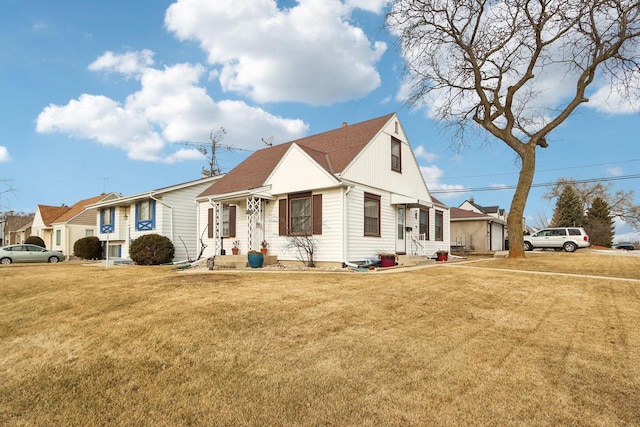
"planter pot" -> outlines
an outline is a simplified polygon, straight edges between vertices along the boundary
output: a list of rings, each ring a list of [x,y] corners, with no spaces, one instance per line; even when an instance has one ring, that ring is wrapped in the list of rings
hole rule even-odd
[[[436,262],[437,261],[447,261],[448,259],[448,252],[437,252]]]
[[[261,268],[263,265],[264,259],[264,255],[261,253],[250,253],[246,256],[248,257],[248,263],[251,268]]]
[[[234,255],[238,255],[239,253],[239,248],[232,248],[232,254]]]
[[[266,248],[261,248],[260,252],[262,253],[260,254],[267,255],[268,249]]]
[[[383,267],[390,267],[395,266],[395,259],[396,259],[395,255],[381,255],[380,258],[380,266]]]

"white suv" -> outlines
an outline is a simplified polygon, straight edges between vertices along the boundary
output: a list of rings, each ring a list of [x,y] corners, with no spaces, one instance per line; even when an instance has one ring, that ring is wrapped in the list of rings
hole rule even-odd
[[[579,248],[589,247],[590,245],[588,236],[583,228],[575,227],[560,227],[558,228],[549,228],[543,229],[531,235],[524,235],[524,251],[530,251],[536,248],[552,248],[558,251],[563,249],[567,252],[573,252]]]

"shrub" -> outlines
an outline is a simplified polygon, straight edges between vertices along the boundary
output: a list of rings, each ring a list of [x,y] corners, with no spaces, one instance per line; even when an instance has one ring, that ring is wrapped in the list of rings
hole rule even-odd
[[[74,250],[74,255],[80,258],[88,260],[97,259],[101,259],[103,251],[102,244],[97,236],[91,236],[89,237],[85,237],[80,239],[75,242],[73,250]]]
[[[156,234],[146,234],[132,241],[129,252],[130,257],[136,264],[145,265],[157,265],[171,262],[174,256],[175,249],[171,240],[166,237]]]
[[[41,247],[44,248],[46,247],[45,243],[43,239],[37,236],[30,236],[25,240],[25,244],[33,244]]]

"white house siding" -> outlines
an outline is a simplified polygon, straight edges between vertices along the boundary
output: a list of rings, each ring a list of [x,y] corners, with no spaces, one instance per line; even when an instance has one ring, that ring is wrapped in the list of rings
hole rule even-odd
[[[358,155],[354,161],[342,174],[343,179],[359,183],[367,183],[368,186],[381,189],[403,195],[412,198],[431,202],[431,198],[414,155],[403,133],[393,134],[393,120],[384,131],[378,134],[370,144]],[[401,140],[401,173],[391,170],[391,136]]]
[[[390,196],[388,192],[360,186],[356,186],[351,188],[347,196],[347,218],[348,228],[347,233],[348,257],[347,261],[362,261],[367,258],[376,257],[379,252],[395,252],[396,224],[396,208],[390,204]],[[381,196],[380,216],[381,237],[364,236],[364,196],[365,192]]]
[[[267,180],[264,185],[271,185],[271,194],[286,194],[336,186],[338,182],[334,177],[321,167],[302,150],[299,146],[292,144],[292,145],[279,164],[275,171]]]
[[[314,255],[314,260],[318,262],[325,262],[340,263],[344,261],[342,244],[343,230],[342,225],[343,221],[342,192],[342,188],[335,188],[331,189],[319,190],[313,192],[313,194],[322,194],[322,235],[312,235],[316,243],[316,249]],[[273,242],[270,242],[270,247],[274,242],[279,260],[288,261],[294,261],[298,260],[296,251],[291,249],[287,250],[287,245],[289,241],[287,236],[278,236],[278,215],[277,202],[270,203],[271,209],[271,219],[268,223],[268,231],[272,238]]]

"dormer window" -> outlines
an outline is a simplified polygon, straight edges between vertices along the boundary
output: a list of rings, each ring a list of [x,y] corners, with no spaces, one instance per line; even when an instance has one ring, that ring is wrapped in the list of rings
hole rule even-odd
[[[399,139],[392,137],[391,140],[391,168],[393,171],[400,172],[402,171],[401,166],[401,142]]]

